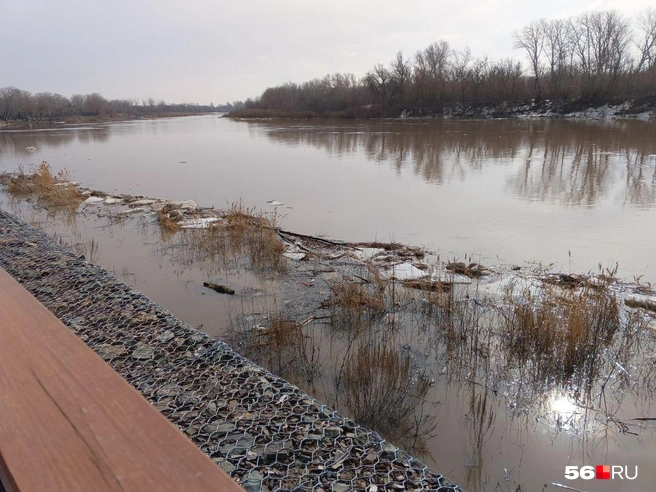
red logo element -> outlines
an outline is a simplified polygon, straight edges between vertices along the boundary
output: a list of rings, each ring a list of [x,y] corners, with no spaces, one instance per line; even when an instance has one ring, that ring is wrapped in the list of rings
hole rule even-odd
[[[595,478],[597,479],[606,480],[611,478],[611,467],[608,465],[597,465],[596,467],[596,471]]]

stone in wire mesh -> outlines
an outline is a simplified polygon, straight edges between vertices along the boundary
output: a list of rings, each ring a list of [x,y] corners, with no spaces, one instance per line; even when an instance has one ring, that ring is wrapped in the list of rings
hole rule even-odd
[[[315,400],[299,389],[242,357],[226,345],[191,327],[105,271],[85,261],[38,230],[8,213],[0,210],[0,265],[60,319],[184,433],[203,451],[247,490],[298,490],[333,491],[420,490],[463,491],[446,478],[383,439],[377,434],[362,427]]]

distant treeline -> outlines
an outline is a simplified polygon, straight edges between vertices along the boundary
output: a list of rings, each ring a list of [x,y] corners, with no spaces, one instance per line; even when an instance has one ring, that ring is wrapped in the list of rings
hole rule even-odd
[[[438,41],[406,59],[400,51],[389,65],[378,64],[362,78],[339,73],[299,84],[289,83],[266,89],[259,98],[246,100],[242,110],[232,112],[230,116],[326,116],[343,117],[418,116],[442,114],[449,112],[467,113],[482,108],[511,108],[528,101],[538,105],[545,100],[553,102],[576,101],[584,105],[592,106],[608,102],[639,98],[648,100],[656,95],[656,9],[649,8],[631,21],[615,11],[588,12],[576,18],[535,21],[513,34],[514,47],[523,50],[529,64],[510,58],[492,61],[487,58],[474,58],[469,48],[459,51],[454,49],[445,41]]]
[[[217,112],[223,110],[213,105],[201,105],[194,103],[168,104],[163,101],[156,101],[152,98],[140,101],[133,99],[120,99],[108,100],[98,93],[86,94],[76,94],[68,98],[59,94],[48,92],[33,93],[13,87],[0,88],[0,121],[20,120],[24,121],[49,122],[70,118],[84,117],[99,118],[134,117],[151,115]]]

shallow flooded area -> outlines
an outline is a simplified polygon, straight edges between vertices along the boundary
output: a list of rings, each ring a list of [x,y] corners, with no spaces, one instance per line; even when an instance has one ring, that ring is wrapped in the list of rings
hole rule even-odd
[[[289,254],[283,266],[259,265],[234,253],[234,230],[192,229],[166,232],[156,212],[124,203],[84,202],[78,214],[55,214],[32,202],[1,196],[2,207],[35,224],[199,329],[230,342],[235,349],[376,431],[470,491],[560,490],[560,484],[583,490],[618,490],[617,482],[565,480],[565,465],[638,465],[639,479],[621,484],[621,490],[649,490],[656,476],[651,467],[656,446],[653,419],[656,339],[652,312],[625,300],[652,299],[654,224],[656,173],[656,126],[643,122],[514,121],[240,122],[208,116],[34,132],[0,132],[0,171],[11,171],[47,160],[55,171],[66,167],[83,186],[108,192],[174,200],[191,199],[200,205],[227,208],[236,201],[272,213],[285,230],[349,241],[345,246],[281,234]],[[235,295],[220,294],[202,285],[208,281],[235,289]],[[378,240],[422,247],[355,245]],[[208,247],[227,237],[231,247]]]

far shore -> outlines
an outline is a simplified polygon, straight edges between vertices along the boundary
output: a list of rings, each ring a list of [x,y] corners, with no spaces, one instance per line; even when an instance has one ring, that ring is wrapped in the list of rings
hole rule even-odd
[[[517,103],[483,104],[462,106],[454,105],[445,108],[441,113],[425,114],[419,111],[405,110],[395,116],[385,116],[383,109],[372,105],[338,111],[324,111],[324,112],[251,108],[237,110],[224,114],[224,117],[236,119],[291,119],[342,120],[389,119],[492,119],[533,118],[598,120],[611,119],[635,119],[647,121],[656,121],[656,99],[652,97],[635,100],[594,102],[582,100],[564,101],[555,101],[545,100],[538,102],[532,100]]]
[[[57,121],[16,120],[0,121],[0,131],[7,130],[22,130],[41,129],[56,128],[81,125],[104,123],[169,118],[204,115],[205,114],[214,114],[216,113],[197,112],[157,112],[153,113],[136,115],[132,114],[118,114],[111,116],[107,115],[101,116],[75,117],[67,117]],[[217,112],[219,114],[223,113]]]

